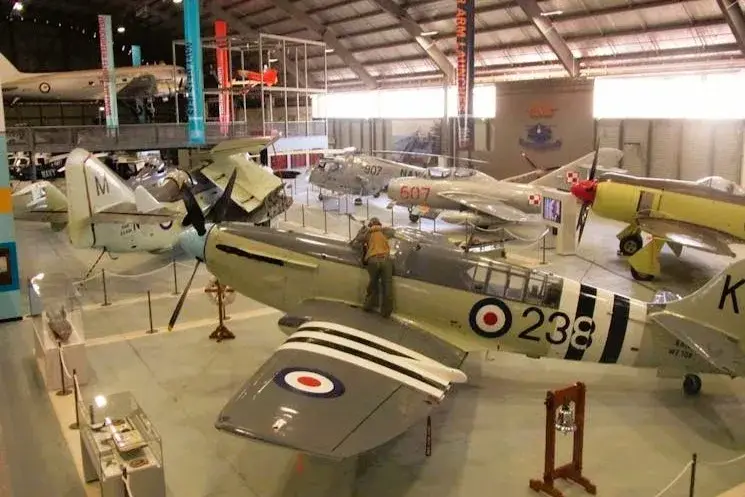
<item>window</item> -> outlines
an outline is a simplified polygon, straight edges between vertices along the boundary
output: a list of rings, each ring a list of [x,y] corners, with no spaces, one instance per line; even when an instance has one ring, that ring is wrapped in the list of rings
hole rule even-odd
[[[543,273],[533,272],[529,279],[527,291],[525,297],[525,301],[530,304],[538,305],[542,303],[545,292],[548,275]]]
[[[488,272],[489,272],[488,267],[481,265],[476,265],[468,271],[468,272],[472,279],[472,283],[471,290],[474,292],[485,292],[487,286]]]
[[[431,179],[443,179],[448,178],[451,174],[451,169],[447,168],[432,167],[427,169],[427,176]]]
[[[524,272],[512,268],[509,274],[507,287],[505,296],[511,299],[524,301],[524,296],[526,284],[526,276]]]
[[[456,168],[454,171],[454,177],[459,178],[465,178],[470,177],[474,175],[476,171],[474,169],[468,168]]]
[[[597,78],[594,83],[594,118],[620,119],[624,118],[655,119],[745,119],[745,99],[739,98],[745,85],[745,70],[718,73],[635,77],[619,77]]]

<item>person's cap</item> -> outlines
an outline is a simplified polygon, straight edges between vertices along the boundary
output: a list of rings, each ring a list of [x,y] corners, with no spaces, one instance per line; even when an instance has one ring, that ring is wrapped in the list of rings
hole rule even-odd
[[[373,217],[369,219],[369,224],[372,225],[381,225],[381,224],[380,220],[376,217]]]

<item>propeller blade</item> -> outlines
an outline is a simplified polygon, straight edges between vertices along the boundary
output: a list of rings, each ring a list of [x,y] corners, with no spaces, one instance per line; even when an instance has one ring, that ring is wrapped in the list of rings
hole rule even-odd
[[[578,228],[579,232],[577,244],[581,242],[589,211],[590,204],[583,204],[578,219]]]
[[[215,202],[210,211],[211,218],[214,223],[220,223],[225,219],[231,198],[237,175],[237,169],[234,169],[223,192],[216,202]]]
[[[596,147],[594,156],[590,171],[588,178],[589,180],[593,180],[595,177],[597,170],[597,166],[599,155],[599,147]]]
[[[204,235],[206,231],[205,222],[205,217],[195,197],[190,188],[186,185],[182,185],[181,191],[183,200],[187,210],[187,214],[182,222],[182,226],[186,226],[193,225],[197,232],[200,236]]]
[[[173,312],[168,324],[168,331],[172,331],[173,328],[179,316],[181,310],[183,306],[192,283],[196,273],[202,261],[197,260],[190,278],[187,283]]]

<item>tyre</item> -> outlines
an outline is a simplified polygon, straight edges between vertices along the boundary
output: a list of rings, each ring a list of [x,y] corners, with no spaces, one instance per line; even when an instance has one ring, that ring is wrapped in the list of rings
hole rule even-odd
[[[688,374],[684,376],[683,386],[683,390],[686,395],[690,396],[694,396],[699,394],[702,386],[702,382],[701,378],[697,375],[693,374]]]
[[[630,271],[632,275],[633,278],[638,281],[650,281],[654,279],[654,275],[643,273],[641,273],[637,271],[632,267],[630,267]]]
[[[623,256],[628,256],[632,255],[637,252],[642,248],[643,244],[643,240],[641,235],[637,233],[623,237],[619,243],[619,250]]]

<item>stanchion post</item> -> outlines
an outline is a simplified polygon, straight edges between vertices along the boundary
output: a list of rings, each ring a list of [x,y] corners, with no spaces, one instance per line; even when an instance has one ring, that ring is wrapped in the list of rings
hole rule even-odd
[[[432,431],[431,418],[429,415],[427,418],[426,427],[425,450],[425,454],[427,457],[431,456],[432,448]]]
[[[697,465],[697,453],[693,453],[692,458],[691,473],[689,489],[689,497],[694,497],[695,481]]]
[[[309,183],[306,187],[306,205],[309,205],[309,195],[310,185]]]
[[[147,294],[148,313],[149,321],[149,330],[146,332],[149,334],[155,333],[156,331],[153,327],[153,319],[151,301],[151,291],[149,290],[148,289]]]
[[[327,212],[324,207],[323,213],[324,211],[324,233],[327,233]]]
[[[104,297],[104,301],[103,306],[107,306],[111,304],[108,300],[107,290],[105,273],[105,269],[102,269],[102,281]]]
[[[370,217],[369,204],[369,198],[366,198],[366,219],[370,220],[369,219]]]
[[[178,290],[177,271],[175,256],[172,260],[173,274],[174,290],[173,295],[177,295],[179,294]]]
[[[546,235],[545,234],[542,240],[542,254],[541,263],[544,264],[546,263]]]
[[[433,221],[433,233],[436,233],[436,222],[437,218],[434,218]]]
[[[348,236],[350,240],[352,239],[351,226],[351,218],[348,213],[347,217],[348,219]]]
[[[79,401],[77,385],[77,373],[76,369],[73,369],[73,387],[75,410],[75,422],[70,425],[68,429],[75,430],[79,429],[79,412],[78,407]]]
[[[58,396],[67,396],[70,392],[67,390],[65,378],[65,374],[63,356],[62,342],[58,340],[57,342],[59,357],[60,367],[60,371],[61,389],[57,393]]]
[[[394,211],[392,207],[391,210],[391,227],[394,227]]]

